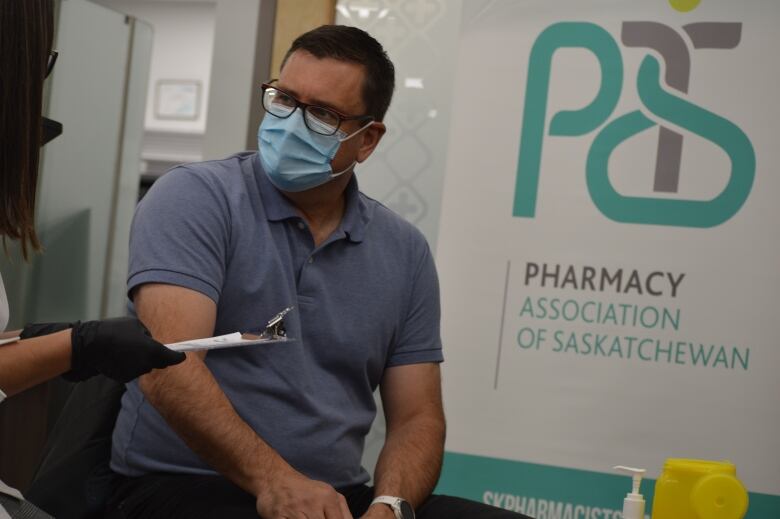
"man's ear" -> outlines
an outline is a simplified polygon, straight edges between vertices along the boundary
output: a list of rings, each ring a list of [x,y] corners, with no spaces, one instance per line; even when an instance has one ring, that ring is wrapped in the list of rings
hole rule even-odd
[[[358,163],[362,163],[364,161],[371,155],[386,131],[385,125],[381,122],[373,122],[369,127],[365,129],[361,137],[361,144],[356,159]]]

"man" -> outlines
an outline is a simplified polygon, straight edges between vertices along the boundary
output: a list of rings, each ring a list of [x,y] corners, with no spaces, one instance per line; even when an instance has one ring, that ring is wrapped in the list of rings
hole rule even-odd
[[[419,517],[519,517],[510,513],[455,498],[430,496],[440,473],[445,430],[441,398],[438,282],[430,251],[422,235],[410,224],[358,191],[352,168],[369,157],[386,131],[382,121],[394,89],[394,67],[377,41],[357,28],[327,25],[298,37],[286,56],[279,80],[263,86],[263,104],[267,111],[259,132],[259,154],[243,153],[224,160],[178,167],[161,178],[139,207],[133,226],[129,290],[138,314],[161,342],[168,342],[261,328],[267,319],[285,307],[295,306],[286,323],[290,342],[189,355],[187,361],[163,374],[150,374],[128,389],[114,433],[112,468],[122,476],[108,510],[113,517],[248,517],[325,519],[410,517],[415,507]],[[373,490],[365,485],[370,477],[360,465],[364,440],[376,412],[372,392],[380,386],[387,423],[387,438],[376,468]]]

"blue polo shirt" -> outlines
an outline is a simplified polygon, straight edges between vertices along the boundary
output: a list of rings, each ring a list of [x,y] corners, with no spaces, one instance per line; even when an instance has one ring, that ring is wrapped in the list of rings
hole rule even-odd
[[[307,225],[290,202],[267,179],[256,153],[244,153],[221,160],[177,167],[159,179],[137,208],[131,234],[128,291],[145,283],[167,283],[195,290],[213,299],[218,306],[215,335],[264,329],[266,321],[285,307],[295,306],[285,320],[291,342],[210,351],[204,360],[239,415],[293,467],[309,477],[339,487],[363,483],[370,479],[360,463],[365,439],[376,413],[373,395],[386,367],[442,361],[438,280],[432,256],[425,239],[417,229],[384,206],[359,192],[354,177],[347,188],[345,213],[338,229],[317,248]],[[129,477],[154,472],[215,474],[214,470],[189,449],[143,396],[135,381],[124,395],[113,435],[112,469]]]

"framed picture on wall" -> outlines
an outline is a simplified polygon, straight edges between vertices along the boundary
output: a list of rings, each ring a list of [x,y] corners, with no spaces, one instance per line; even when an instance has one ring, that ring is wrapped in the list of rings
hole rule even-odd
[[[155,97],[155,118],[167,120],[196,120],[200,114],[201,82],[196,80],[158,80],[156,84]]]

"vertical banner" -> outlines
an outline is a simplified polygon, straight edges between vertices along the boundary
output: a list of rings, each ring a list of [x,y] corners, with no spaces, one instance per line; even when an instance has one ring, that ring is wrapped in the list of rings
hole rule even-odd
[[[780,205],[775,201],[780,190],[780,104],[777,100],[780,3],[758,0],[648,0],[641,2],[558,0],[465,1],[437,258],[443,295],[444,387],[449,429],[444,471],[437,491],[461,495],[544,519],[617,519],[631,479],[610,472],[615,464],[649,469],[643,488],[650,516],[654,482],[668,457],[730,460],[750,493],[749,519],[780,518],[780,339],[777,330],[780,301]]]

